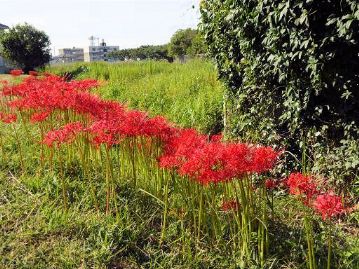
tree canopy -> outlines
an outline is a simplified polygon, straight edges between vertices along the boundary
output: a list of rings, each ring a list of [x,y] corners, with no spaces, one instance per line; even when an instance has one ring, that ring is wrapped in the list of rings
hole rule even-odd
[[[112,52],[108,55],[112,58],[123,61],[127,59],[137,60],[138,59],[143,60],[147,59],[162,60],[173,61],[172,57],[168,55],[168,46],[166,45],[144,45],[146,46],[141,46],[137,48],[124,49],[117,51]]]
[[[200,33],[195,29],[188,28],[186,29],[181,29],[175,32],[175,33],[171,38],[169,45],[169,55],[174,56],[180,57],[186,55],[194,56],[205,53],[205,44],[203,39]]]
[[[141,46],[137,48],[124,49],[117,51],[112,52],[108,55],[112,58],[123,61],[127,59],[138,60],[154,59],[155,60],[166,60],[172,62],[174,57],[183,57],[184,55],[188,55],[192,57],[195,57],[206,53],[206,47],[204,39],[198,30],[187,28],[189,29],[181,29],[175,32],[171,39],[170,44],[160,45],[149,45]]]
[[[32,26],[26,23],[17,25],[4,32],[0,34],[0,44],[1,54],[7,59],[15,64],[20,68],[27,72],[36,68],[43,66],[50,61],[50,42],[49,38],[45,32],[38,30]]]

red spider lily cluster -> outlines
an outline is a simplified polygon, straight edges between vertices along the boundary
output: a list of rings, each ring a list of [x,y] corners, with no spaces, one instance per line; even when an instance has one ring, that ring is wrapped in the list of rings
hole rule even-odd
[[[305,203],[308,204],[312,199],[314,195],[318,194],[317,186],[314,181],[314,178],[310,176],[306,176],[300,173],[292,173],[288,178],[287,183],[289,190],[290,194],[294,195],[298,195],[302,197],[303,198]]]
[[[9,107],[23,111],[31,111],[30,122],[35,123],[44,121],[54,112],[60,110],[74,113],[82,116],[82,121],[68,124],[58,129],[50,131],[45,135],[43,143],[51,147],[54,145],[58,146],[63,143],[70,142],[80,133],[87,133],[91,139],[91,143],[96,146],[104,144],[108,147],[118,144],[125,138],[148,137],[159,138],[163,146],[163,155],[159,157],[160,166],[165,168],[174,169],[180,174],[191,178],[202,184],[224,182],[235,178],[239,178],[252,173],[262,173],[271,169],[274,165],[280,153],[272,148],[242,143],[227,143],[221,142],[221,135],[213,136],[209,138],[192,129],[184,129],[178,128],[161,117],[149,117],[147,113],[135,110],[129,110],[118,102],[106,101],[89,92],[90,89],[99,85],[96,80],[87,80],[66,82],[60,76],[49,75],[40,78],[31,76],[18,85],[5,85],[1,94],[15,98],[7,103]]]
[[[218,137],[209,141],[207,137],[198,133],[194,130],[190,129],[181,129],[176,132],[166,144],[165,149],[165,153],[160,159],[160,166],[175,169],[182,175],[188,176],[195,179],[202,184],[216,183],[230,180],[234,178],[239,178],[251,173],[261,173],[270,170],[274,165],[280,153],[269,147],[258,146],[241,143],[222,143]]]
[[[71,142],[76,136],[79,133],[83,130],[83,125],[79,122],[73,122],[75,123],[71,123],[67,124],[59,129],[48,132],[43,140],[43,143],[50,147],[52,147],[56,142],[59,146],[59,144],[67,142]]]
[[[306,205],[312,208],[321,215],[324,220],[330,218],[332,218],[346,212],[342,199],[342,197],[335,195],[333,192],[323,193],[320,191],[318,186],[314,177],[309,175],[304,175],[300,173],[291,173],[286,182],[289,188],[289,192],[293,195],[300,196],[303,200]]]
[[[16,121],[17,119],[17,115],[15,114],[8,114],[1,112],[0,113],[0,121],[4,123],[12,123]]]
[[[269,190],[275,189],[279,184],[279,182],[273,179],[267,179],[265,182],[265,187]]]
[[[234,200],[230,200],[224,201],[223,202],[221,206],[222,211],[226,212],[231,211],[231,210],[236,211],[240,208],[240,203],[239,205],[238,201],[233,199]]]
[[[17,77],[15,76],[19,76],[23,74],[23,71],[20,69],[13,69],[15,70],[11,70],[10,73],[11,75]]]
[[[34,71],[29,71],[29,75],[32,76],[38,76],[38,72]]]
[[[238,201],[234,200],[226,200],[228,201],[223,201],[222,205],[221,206],[221,210],[225,212],[231,211],[233,211],[231,210],[236,211],[240,208],[240,203],[239,205]]]
[[[331,218],[343,213],[345,211],[341,197],[336,195],[332,193],[326,193],[324,194],[318,195],[313,204],[314,209],[319,213],[321,214],[323,219]]]

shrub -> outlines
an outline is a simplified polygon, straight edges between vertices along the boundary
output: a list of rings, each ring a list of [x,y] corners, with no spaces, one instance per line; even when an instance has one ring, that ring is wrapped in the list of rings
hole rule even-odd
[[[201,2],[201,12],[202,18],[201,27],[210,52],[218,67],[219,75],[227,85],[226,100],[226,131],[231,136],[249,136],[264,143],[279,142],[284,145],[298,157],[311,147],[326,151],[333,155],[338,151],[342,152],[345,145],[351,145],[358,137],[359,111],[359,6],[355,0],[335,1],[326,0],[288,1],[283,0],[269,1],[206,0]],[[358,168],[358,162],[355,157],[351,165],[338,165],[333,169],[350,169],[351,179],[356,176]],[[326,162],[315,163],[317,152],[311,152],[309,156],[317,170],[325,170]]]

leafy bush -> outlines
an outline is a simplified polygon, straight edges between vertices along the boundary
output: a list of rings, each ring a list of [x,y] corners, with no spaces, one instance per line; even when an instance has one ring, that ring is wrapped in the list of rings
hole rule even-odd
[[[227,86],[226,101],[227,110],[225,123],[228,133],[233,136],[250,137],[265,143],[279,142],[290,150],[298,157],[313,148],[309,155],[309,161],[316,169],[330,174],[327,168],[338,170],[351,174],[350,178],[355,178],[359,167],[357,158],[353,158],[351,164],[337,163],[333,166],[326,167],[327,163],[333,163],[333,157],[339,152],[353,152],[353,144],[358,137],[359,113],[359,4],[355,0],[335,1],[326,0],[288,1],[283,0],[269,1],[206,0],[201,2],[202,21],[201,26],[210,52],[217,64],[220,76]],[[326,150],[325,159],[317,157]]]

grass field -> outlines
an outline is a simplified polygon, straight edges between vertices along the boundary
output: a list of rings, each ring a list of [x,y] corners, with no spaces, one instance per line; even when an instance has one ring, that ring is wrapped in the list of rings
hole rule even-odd
[[[19,113],[19,121],[13,125],[0,122],[0,269],[37,268],[116,268],[120,269],[155,268],[241,269],[254,268],[306,268],[307,240],[303,219],[308,209],[298,200],[289,197],[284,188],[268,193],[268,234],[270,245],[264,264],[258,264],[254,260],[243,267],[243,256],[232,236],[239,232],[231,230],[237,228],[235,215],[222,209],[214,216],[218,223],[213,223],[209,217],[203,226],[217,227],[219,236],[215,238],[193,229],[190,217],[184,213],[190,197],[184,188],[177,190],[184,178],[173,176],[176,186],[170,186],[170,192],[165,192],[167,185],[160,185],[159,193],[169,193],[172,202],[167,205],[165,196],[155,195],[146,188],[147,184],[158,180],[158,173],[150,172],[142,167],[151,166],[138,156],[138,186],[134,185],[132,174],[120,174],[124,166],[131,166],[131,162],[107,162],[105,147],[95,150],[88,168],[90,172],[86,172],[78,153],[83,145],[81,140],[53,152],[49,149],[44,150],[39,142],[43,136],[41,128],[24,120],[25,116]],[[102,87],[94,91],[102,97],[127,103],[129,107],[148,111],[152,115],[163,115],[180,126],[196,128],[204,133],[213,134],[221,131],[222,99],[223,88],[216,78],[216,71],[210,62],[194,61],[185,64],[171,64],[163,62],[142,62],[114,64],[99,63],[52,67],[48,70],[57,74],[71,72],[78,78],[94,78],[102,81]],[[359,212],[344,215],[332,230],[334,241],[332,248],[332,268],[354,269],[359,267],[359,246],[358,242]],[[326,268],[328,246],[326,224],[316,214],[313,218],[313,244],[318,265],[317,269]],[[105,210],[108,174],[108,166],[115,171],[114,193],[112,200],[115,209],[109,213]],[[56,112],[52,119],[44,122],[44,127],[57,126],[62,119]],[[113,159],[123,151],[122,147],[113,147]],[[166,214],[166,235],[163,241],[163,234],[164,210]],[[66,187],[65,194],[67,198],[66,209],[63,197],[64,183]],[[212,208],[205,208],[204,212],[213,213]],[[100,205],[98,210],[94,204],[97,198]],[[0,80],[10,78],[1,75]],[[76,117],[69,113],[65,117]],[[203,212],[195,208],[195,213]],[[96,192],[94,200],[93,188]]]

